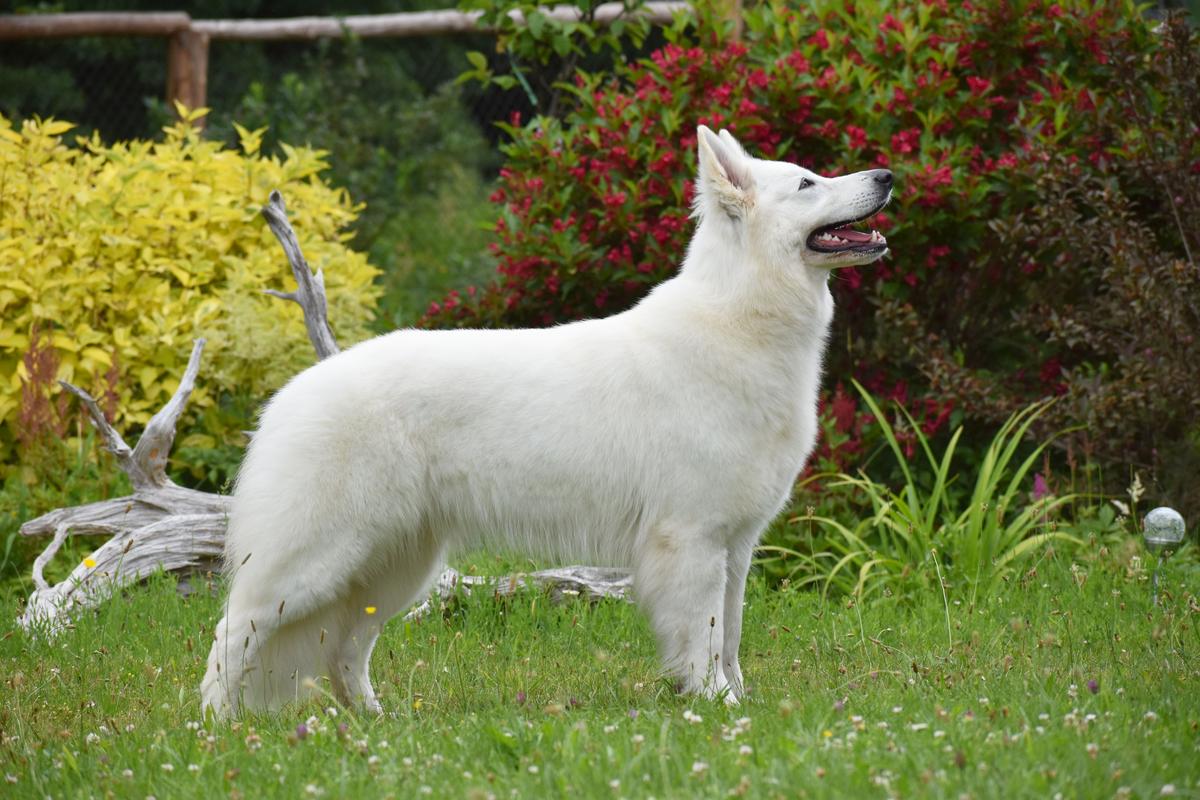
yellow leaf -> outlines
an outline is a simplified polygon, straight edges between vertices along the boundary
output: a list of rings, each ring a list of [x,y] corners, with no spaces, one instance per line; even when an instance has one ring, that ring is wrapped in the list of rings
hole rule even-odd
[[[46,136],[58,136],[74,128],[75,124],[63,121],[48,121],[43,123],[41,130]]]
[[[61,350],[66,350],[72,352],[78,352],[81,346],[70,336],[64,332],[56,332],[51,336],[51,341],[54,346]]]
[[[83,348],[81,352],[83,357],[100,363],[107,367],[112,367],[112,359],[110,354],[106,351],[98,347],[92,346]]]

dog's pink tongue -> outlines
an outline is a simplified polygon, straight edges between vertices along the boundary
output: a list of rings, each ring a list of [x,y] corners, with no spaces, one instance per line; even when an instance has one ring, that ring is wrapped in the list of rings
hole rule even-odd
[[[872,241],[871,234],[848,228],[840,228],[832,231],[832,234],[847,241],[863,243]]]

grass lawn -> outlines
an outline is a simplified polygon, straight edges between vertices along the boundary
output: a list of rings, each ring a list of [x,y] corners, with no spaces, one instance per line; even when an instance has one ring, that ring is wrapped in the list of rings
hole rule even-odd
[[[373,674],[388,715],[376,717],[314,704],[273,717],[216,725],[200,720],[197,689],[220,601],[203,592],[182,599],[165,576],[107,605],[53,642],[38,642],[9,629],[0,641],[0,796],[7,797],[450,797],[1027,797],[1200,796],[1200,694],[1199,569],[1189,553],[1167,563],[1163,606],[1151,607],[1147,574],[1126,558],[1087,551],[1072,561],[1051,554],[987,605],[972,609],[940,595],[862,606],[801,591],[770,591],[752,577],[742,660],[752,694],[737,708],[676,696],[658,676],[648,626],[632,607],[615,602],[556,605],[534,592],[504,602],[479,594],[422,623],[389,625],[374,657]],[[17,614],[17,599],[9,596],[0,609],[7,621]]]

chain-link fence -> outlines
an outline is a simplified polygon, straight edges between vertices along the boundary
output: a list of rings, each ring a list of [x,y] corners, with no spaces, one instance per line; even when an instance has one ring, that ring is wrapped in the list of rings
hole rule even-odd
[[[76,122],[86,131],[97,130],[109,140],[148,136],[153,134],[151,103],[162,104],[166,83],[166,39],[139,37],[83,37],[68,39],[6,41],[0,44],[0,112],[14,121],[33,116],[60,118]]]

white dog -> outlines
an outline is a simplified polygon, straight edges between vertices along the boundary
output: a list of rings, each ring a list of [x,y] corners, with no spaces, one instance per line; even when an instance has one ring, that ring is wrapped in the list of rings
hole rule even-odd
[[[219,622],[201,690],[203,703],[220,715],[279,707],[312,691],[313,679],[327,678],[340,700],[380,709],[369,678],[369,656],[383,624],[425,594],[449,551],[468,546],[503,546],[546,557],[633,567],[636,594],[658,638],[663,664],[686,690],[735,703],[744,689],[738,659],[744,588],[753,548],[786,499],[815,442],[822,358],[833,309],[827,282],[831,268],[873,262],[887,251],[884,237],[847,227],[878,212],[891,196],[892,174],[880,169],[828,179],[792,164],[751,159],[731,135],[698,128],[697,228],[680,272],[633,308],[615,316],[540,330],[400,331],[366,341],[301,373],[267,405],[236,483],[225,554],[232,577],[226,616]]]

